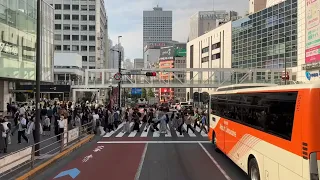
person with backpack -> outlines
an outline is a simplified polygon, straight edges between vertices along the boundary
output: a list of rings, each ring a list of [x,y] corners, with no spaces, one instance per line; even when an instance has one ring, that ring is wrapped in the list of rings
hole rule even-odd
[[[21,144],[21,136],[28,144],[29,142],[29,140],[25,134],[26,134],[27,122],[27,121],[23,114],[20,115],[20,120],[18,122],[18,144]]]

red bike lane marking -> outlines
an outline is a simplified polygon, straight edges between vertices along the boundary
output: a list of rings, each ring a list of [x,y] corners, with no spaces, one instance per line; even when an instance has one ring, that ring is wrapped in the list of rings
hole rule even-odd
[[[80,173],[76,178],[78,180],[102,179],[119,180],[127,180],[134,179],[140,163],[141,159],[145,146],[145,144],[96,144],[96,146],[92,149],[76,159],[72,161],[66,166],[58,172],[55,175],[52,179],[60,173],[71,169],[75,168],[79,169]],[[73,179],[69,176],[65,176],[63,177],[57,178],[54,180],[68,180]],[[93,150],[99,146],[105,146],[100,151],[94,152]],[[90,156],[91,154],[93,158],[89,158],[87,162],[83,162],[83,160],[86,156]]]

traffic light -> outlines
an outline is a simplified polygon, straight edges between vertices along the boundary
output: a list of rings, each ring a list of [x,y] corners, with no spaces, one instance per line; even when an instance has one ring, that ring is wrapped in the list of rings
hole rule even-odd
[[[146,76],[156,76],[156,72],[146,72]]]
[[[200,99],[199,94],[200,96],[199,92],[194,92],[193,94],[193,98],[195,102],[198,102],[200,100],[199,97]]]

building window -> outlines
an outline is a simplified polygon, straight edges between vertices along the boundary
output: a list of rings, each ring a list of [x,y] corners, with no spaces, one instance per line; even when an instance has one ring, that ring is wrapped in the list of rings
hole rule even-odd
[[[89,15],[89,20],[91,21],[95,21],[95,15]]]
[[[221,47],[221,43],[219,41],[218,43],[212,44],[211,50],[212,49],[213,50]]]
[[[70,40],[70,35],[63,35],[64,38],[62,39],[66,40]]]
[[[61,10],[62,9],[62,5],[60,4],[55,4],[54,8],[56,9],[54,10]]]
[[[81,5],[81,10],[83,11],[87,11],[87,5]]]
[[[70,10],[70,5],[68,4],[64,4],[64,10]]]
[[[207,57],[202,57],[201,62],[204,63],[209,61],[209,56],[205,56]]]
[[[89,50],[90,52],[94,52],[95,50],[95,46],[89,46]]]
[[[77,45],[72,45],[72,51],[79,51],[79,46]]]
[[[89,11],[95,11],[95,5],[89,5]]]
[[[78,31],[79,29],[79,25],[73,24],[72,26],[72,30]]]
[[[70,20],[70,15],[68,14],[64,14],[64,20]]]
[[[81,31],[86,31],[87,29],[87,25],[81,25]]]
[[[82,56],[82,61],[87,62],[87,56]]]
[[[54,36],[54,40],[61,40],[61,34],[55,34]]]
[[[72,5],[72,10],[79,10],[79,5]]]
[[[221,57],[220,58],[220,53],[216,53],[218,54],[213,54],[212,56],[212,60],[220,59]]]
[[[89,25],[89,31],[95,31],[95,25]]]
[[[55,50],[60,51],[61,51],[61,45],[55,45]]]
[[[95,56],[89,56],[89,62],[95,62]]]
[[[72,40],[75,41],[79,41],[79,35],[72,35]]]
[[[87,46],[81,46],[81,51],[87,51]]]
[[[62,17],[61,14],[55,14],[55,20],[61,20]]]
[[[95,41],[95,36],[89,36],[89,41]]]
[[[79,15],[72,15],[72,20],[79,20]]]
[[[89,66],[89,69],[95,69],[95,67],[93,66]]]
[[[70,51],[70,45],[63,45],[63,50],[66,51]]]
[[[204,47],[206,48],[202,48],[202,53],[210,52],[209,51],[209,47]]]
[[[81,20],[83,21],[87,21],[87,15],[81,15]]]
[[[87,35],[81,35],[81,41],[87,41]]]
[[[61,24],[55,24],[55,30],[61,30]]]
[[[63,27],[64,30],[70,30],[70,25],[68,24],[64,24]]]

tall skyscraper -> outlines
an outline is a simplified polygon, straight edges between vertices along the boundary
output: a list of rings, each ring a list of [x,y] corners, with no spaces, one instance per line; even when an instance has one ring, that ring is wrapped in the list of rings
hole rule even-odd
[[[55,8],[54,15],[54,39],[55,51],[62,52],[74,52],[78,53],[82,56],[83,68],[95,69],[96,68],[104,68],[106,56],[105,55],[106,47],[107,30],[106,26],[107,20],[106,11],[104,6],[104,0],[46,0]]]
[[[165,11],[160,7],[158,6],[153,8],[153,11],[143,11],[143,47],[144,47],[149,43],[167,42],[171,42],[172,40],[172,11]]]

